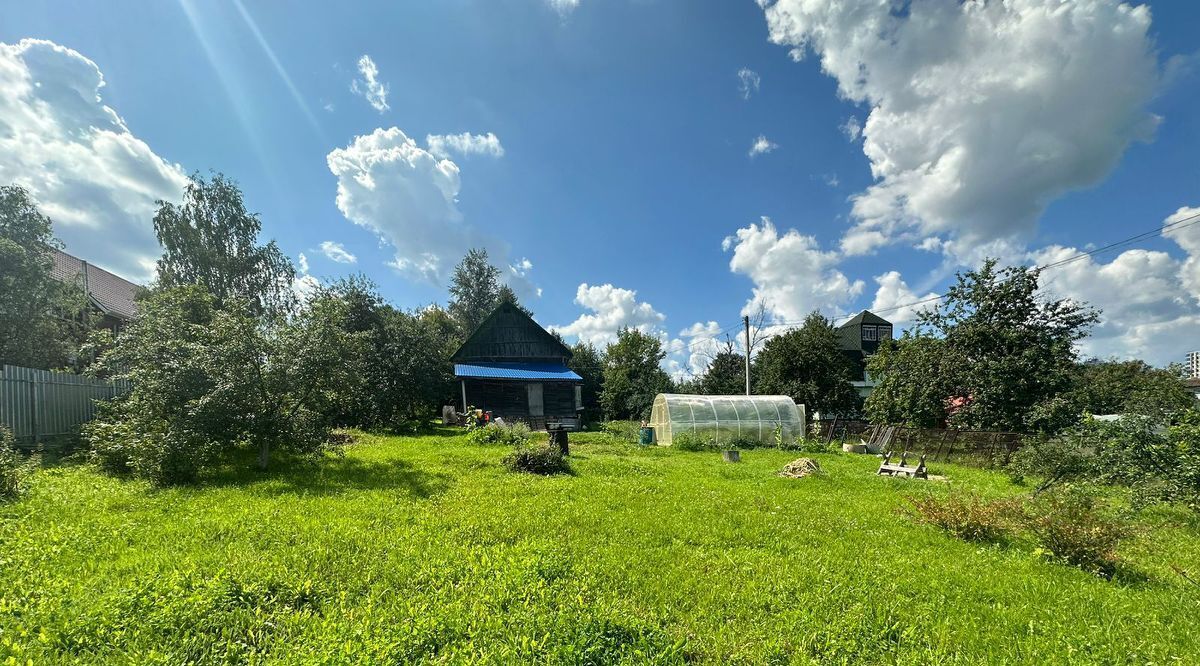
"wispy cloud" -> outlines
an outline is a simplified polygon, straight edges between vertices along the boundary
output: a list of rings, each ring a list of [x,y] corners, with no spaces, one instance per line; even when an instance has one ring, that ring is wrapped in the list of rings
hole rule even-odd
[[[320,251],[329,259],[337,263],[352,264],[356,263],[357,259],[355,255],[346,250],[342,244],[332,241],[325,241],[320,244]]]
[[[504,156],[504,149],[496,135],[490,132],[486,134],[473,134],[468,131],[460,134],[444,135],[427,135],[426,140],[429,152],[441,158],[450,157],[453,152],[461,155],[482,154],[498,157]]]
[[[763,154],[771,152],[778,148],[778,144],[772,142],[765,137],[765,135],[759,135],[752,145],[748,153],[751,158]]]
[[[856,141],[862,134],[862,128],[858,119],[854,116],[850,116],[838,127],[850,142]]]
[[[755,93],[759,92],[761,79],[759,74],[747,68],[743,68],[738,71],[737,75],[739,80],[739,89],[743,98],[748,100]]]
[[[357,65],[360,77],[353,80],[351,87],[352,92],[363,96],[371,106],[381,113],[390,108],[387,102],[388,86],[379,80],[379,72],[377,66],[369,56],[364,54],[358,61]]]

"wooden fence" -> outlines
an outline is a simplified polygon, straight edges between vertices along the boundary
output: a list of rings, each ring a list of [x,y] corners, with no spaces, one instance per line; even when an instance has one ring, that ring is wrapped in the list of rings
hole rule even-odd
[[[886,436],[886,448],[893,451],[907,451],[918,454],[927,453],[929,462],[950,462],[991,466],[1007,464],[1012,455],[1022,445],[1024,434],[1011,432],[950,429],[932,429],[901,426],[871,425],[868,421],[854,420],[824,420],[816,423],[822,441],[830,442],[853,443],[884,440],[884,428],[891,428],[892,432]]]
[[[97,401],[108,400],[128,392],[130,386],[127,381],[95,379],[70,373],[45,371],[15,366],[0,366],[0,422],[20,440],[32,440],[35,444],[45,437],[77,433],[79,426],[93,418]]]

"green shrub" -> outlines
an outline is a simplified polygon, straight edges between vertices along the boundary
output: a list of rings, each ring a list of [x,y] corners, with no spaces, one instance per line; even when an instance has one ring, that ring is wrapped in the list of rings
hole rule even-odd
[[[672,441],[672,446],[678,450],[687,451],[714,451],[719,449],[718,443],[713,436],[702,433],[684,432],[673,436]]]
[[[15,441],[10,431],[0,425],[0,500],[13,499],[24,493],[30,472],[30,466],[21,453],[16,450]]]
[[[1091,496],[1078,492],[1057,492],[1037,500],[1026,517],[1026,525],[1044,550],[1068,563],[1106,578],[1111,577],[1120,561],[1116,552],[1119,542],[1132,535],[1132,527],[1118,519],[1106,516],[1099,509]]]
[[[193,482],[203,467],[217,454],[218,447],[200,434],[185,428],[171,428],[166,420],[148,417],[143,405],[134,398],[99,404],[94,419],[83,426],[83,435],[90,447],[90,459],[108,473],[145,478],[160,486]]]
[[[518,446],[529,442],[532,436],[532,432],[526,424],[518,422],[511,424],[503,424],[491,423],[485,426],[470,429],[467,435],[468,441],[477,445],[503,445]]]
[[[987,500],[976,496],[951,494],[943,498],[927,495],[908,498],[912,514],[918,521],[936,526],[961,539],[982,542],[1000,542],[1006,540],[1020,525],[1020,518],[1023,514],[1023,502],[1014,498]]]
[[[569,472],[569,466],[560,449],[547,443],[530,443],[526,441],[520,443],[508,454],[503,458],[502,463],[511,471],[547,475]]]

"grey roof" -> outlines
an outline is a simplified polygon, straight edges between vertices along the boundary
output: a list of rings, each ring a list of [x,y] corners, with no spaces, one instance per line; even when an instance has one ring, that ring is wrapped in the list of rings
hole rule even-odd
[[[133,319],[137,314],[135,296],[142,287],[132,282],[57,249],[52,249],[53,266],[51,270],[51,276],[63,282],[74,282],[86,288],[89,298],[102,312],[123,320]]]

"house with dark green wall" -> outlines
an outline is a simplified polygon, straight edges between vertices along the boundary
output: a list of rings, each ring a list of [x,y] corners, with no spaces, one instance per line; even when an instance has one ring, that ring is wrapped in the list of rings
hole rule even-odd
[[[484,320],[453,355],[454,373],[460,384],[462,407],[481,409],[508,422],[524,421],[534,429],[544,429],[551,424],[567,429],[578,429],[582,407],[582,378],[567,367],[572,351],[513,303],[502,303]]]
[[[881,344],[893,338],[893,326],[890,322],[866,310],[864,310],[837,328],[839,348],[852,362],[854,370],[854,376],[852,383],[862,397],[868,396],[876,384],[867,374],[866,365],[868,358],[876,352]]]

